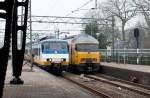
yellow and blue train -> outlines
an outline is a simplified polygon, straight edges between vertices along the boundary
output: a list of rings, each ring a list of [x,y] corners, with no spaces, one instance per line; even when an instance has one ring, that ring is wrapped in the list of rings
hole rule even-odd
[[[100,70],[100,54],[98,50],[98,46],[99,44],[98,40],[91,36],[87,34],[82,34],[78,35],[71,37],[64,38],[63,40],[59,39],[45,39],[35,43],[31,46],[33,46],[32,53],[33,62],[46,69],[47,70],[58,73],[60,73],[64,70],[71,69],[81,72],[96,72]],[[27,59],[31,58],[31,54],[30,54],[28,45],[27,44],[25,59]]]
[[[69,50],[70,58],[69,69],[78,69],[75,71],[86,72],[95,72],[100,70],[100,54],[98,50],[98,46],[99,44],[98,40],[91,36],[87,34],[79,34],[79,35],[71,37],[65,38],[65,40],[67,40],[69,44]]]
[[[30,54],[31,53],[29,49],[30,49],[29,43],[27,46],[26,44],[26,52],[25,59],[27,59],[31,58],[30,56],[32,55],[33,61],[33,62],[37,64],[41,67],[49,71],[57,73],[61,73],[62,71],[67,70],[67,68],[69,64],[69,56],[68,45],[67,41],[59,39],[44,39],[34,43],[32,45],[32,54]]]

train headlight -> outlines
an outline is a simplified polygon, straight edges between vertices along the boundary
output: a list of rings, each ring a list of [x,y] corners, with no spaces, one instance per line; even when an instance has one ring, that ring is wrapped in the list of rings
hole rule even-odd
[[[52,58],[50,58],[50,61],[52,61]]]
[[[65,58],[61,58],[61,61],[66,61],[66,59]]]
[[[52,61],[52,58],[47,58],[49,59],[45,59],[48,61]]]

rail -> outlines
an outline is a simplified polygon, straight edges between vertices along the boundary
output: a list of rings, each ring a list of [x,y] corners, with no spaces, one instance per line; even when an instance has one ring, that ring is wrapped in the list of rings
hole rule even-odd
[[[150,97],[150,93],[149,92],[150,90],[144,88],[140,86],[141,87],[137,86],[127,83],[122,83],[122,80],[121,82],[117,81],[112,81],[107,78],[107,79],[103,77],[96,75],[85,75],[85,77],[97,80],[101,82],[107,83],[111,85],[115,85],[114,86],[123,88],[137,93],[142,95]]]
[[[78,81],[76,81],[73,79],[64,74],[63,77],[67,80],[78,85],[83,88],[93,93],[94,94],[98,95],[99,97],[106,98],[114,98],[100,91],[97,91],[96,89],[89,87],[88,86],[83,84]]]

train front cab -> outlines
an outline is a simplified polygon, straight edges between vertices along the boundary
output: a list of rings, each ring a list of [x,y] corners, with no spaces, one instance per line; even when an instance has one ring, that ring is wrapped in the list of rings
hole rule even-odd
[[[58,72],[61,73],[62,71],[66,71],[69,64],[69,58],[68,47],[67,47],[64,49],[62,49],[54,50],[49,47],[47,43],[40,43],[42,44],[38,45],[40,47],[34,47],[38,49],[34,49],[32,50],[37,50],[32,52],[34,55],[34,62],[40,66],[42,68],[48,71]]]
[[[78,71],[83,72],[96,72],[100,70],[100,54],[98,50],[98,44],[92,43],[80,43],[76,44],[72,44],[70,48],[70,55],[71,53],[70,60],[71,66],[75,67]]]
[[[34,62],[37,64],[39,64],[37,65],[44,69],[48,71],[58,71],[56,70],[61,71],[66,71],[69,64],[69,62],[68,61],[64,61],[62,58],[62,61],[58,62],[54,61],[53,62],[51,58],[47,58],[46,60],[36,59],[35,57]]]
[[[59,61],[52,61],[51,57],[50,59],[47,59],[46,63],[47,63],[45,67],[47,69],[50,71],[54,72],[58,72],[61,73],[62,71],[66,71],[68,67],[69,63],[68,60],[67,62],[65,58],[61,58],[61,61],[57,62]]]

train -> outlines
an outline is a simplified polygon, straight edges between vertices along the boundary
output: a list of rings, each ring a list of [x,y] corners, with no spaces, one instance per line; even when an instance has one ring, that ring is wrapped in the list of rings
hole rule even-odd
[[[62,39],[46,38],[42,39],[39,41],[33,43],[32,46],[33,47],[32,52],[30,52],[30,43],[26,45],[25,59],[28,60],[32,58],[33,58],[33,63],[36,64],[41,67],[48,71],[61,74],[62,71],[71,71],[73,70],[77,72],[96,72],[100,70],[101,68],[100,64],[100,60],[101,56],[98,50],[99,43],[98,40],[91,36],[87,34],[81,34],[74,36],[66,37]],[[29,53],[33,53],[31,54]]]
[[[63,72],[61,71],[66,71],[69,64],[69,58],[68,43],[67,41],[59,39],[53,39],[46,38],[42,39],[38,41],[33,43],[32,46],[32,52],[30,52],[30,44],[29,42],[26,46],[25,53],[25,59],[28,60],[32,58],[32,62],[35,64],[36,64],[42,68],[46,70],[57,74],[61,74]]]
[[[100,65],[100,54],[98,50],[99,48],[99,44],[98,40],[91,36],[87,34],[80,34],[76,36],[69,37],[63,38],[68,41],[69,47],[69,53],[70,55],[69,62],[70,60],[69,65],[69,70],[73,70],[81,72],[95,72],[100,71],[101,66]]]

